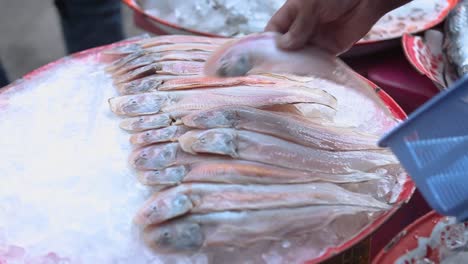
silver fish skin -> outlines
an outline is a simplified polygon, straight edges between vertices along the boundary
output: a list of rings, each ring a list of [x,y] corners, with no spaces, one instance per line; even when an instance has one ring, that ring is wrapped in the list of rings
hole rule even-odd
[[[447,65],[450,69],[447,71],[451,71],[455,78],[453,79],[458,79],[468,74],[468,0],[460,0],[456,7],[448,15],[445,25],[445,29],[444,52],[446,56],[446,59],[449,65]]]

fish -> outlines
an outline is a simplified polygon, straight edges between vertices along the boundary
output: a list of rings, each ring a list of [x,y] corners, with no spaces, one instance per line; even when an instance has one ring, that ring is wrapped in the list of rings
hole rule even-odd
[[[131,166],[138,170],[157,170],[179,165],[185,165],[206,160],[207,159],[217,159],[224,160],[227,158],[205,154],[199,155],[193,155],[183,151],[177,142],[165,143],[152,145],[140,148],[133,151],[129,158],[129,162]]]
[[[143,227],[160,224],[174,218],[191,213],[204,214],[213,212],[249,210],[257,210],[298,207],[314,205],[331,205],[360,206],[383,210],[389,209],[389,205],[379,201],[370,196],[351,192],[331,183],[318,183],[275,185],[244,185],[222,184],[192,183],[184,184],[158,192],[148,199],[135,216],[134,221],[137,225]]]
[[[289,184],[315,182],[319,181],[337,183],[360,183],[369,181],[382,179],[386,171],[383,174],[380,167],[376,170],[367,172],[362,172],[358,171],[345,174],[324,173],[296,170],[281,167],[278,165],[271,165],[255,162],[240,160],[206,160],[189,164],[170,167],[160,170],[138,171],[138,180],[143,184],[152,186],[157,185],[177,185],[181,183],[191,183],[195,182],[202,183],[252,184]],[[359,187],[353,185],[354,190]]]
[[[131,62],[139,58],[148,54],[148,52],[144,50],[139,50],[125,56],[118,59],[112,62],[110,65],[106,66],[105,70],[111,73]]]
[[[266,210],[231,211],[215,212],[204,214],[193,214],[159,225],[150,225],[143,230],[143,240],[154,252],[163,254],[185,252],[196,252],[203,248],[211,248],[228,247],[245,248],[263,241],[281,241],[291,236],[298,235],[312,235],[321,230],[329,227],[332,222],[344,215],[355,215],[359,213],[376,212],[374,208],[362,206],[323,205],[292,208],[282,208]]]
[[[220,89],[186,90],[182,91],[154,92],[140,94],[115,97],[109,99],[109,104],[112,111],[116,114],[122,116],[135,116],[153,114],[164,112],[208,109],[214,107],[234,105],[245,105],[253,107],[263,107],[272,105],[276,105],[296,103],[314,103],[323,105],[332,108],[336,108],[336,98],[322,90],[318,89],[310,89],[298,86],[285,89],[263,87],[260,89],[253,87],[241,86],[235,87],[228,87]]]
[[[174,75],[178,76],[183,75],[194,75],[201,74],[203,70],[203,62],[191,61],[178,62],[170,61],[161,61],[152,63],[146,65],[124,73],[121,75],[116,77],[115,80],[116,83],[123,83],[131,81],[154,74],[170,75]]]
[[[208,37],[200,36],[178,35],[163,35],[165,36],[160,36],[140,41],[138,44],[144,48],[148,48],[156,46],[167,45],[182,43],[203,44],[220,45],[225,43],[225,42],[231,40],[228,38],[222,38]]]
[[[238,159],[253,161],[274,165],[278,164],[283,167],[300,170],[327,173],[348,173],[351,171],[367,171],[381,166],[399,163],[396,159],[388,150],[382,151],[330,151],[313,148],[286,141],[282,139],[259,133],[243,130],[237,130],[229,128],[217,128],[205,130],[192,130],[179,137],[178,141],[181,147],[184,151],[195,155],[201,153],[223,155]]]
[[[131,44],[119,46],[115,48],[103,51],[102,54],[104,57],[113,59],[114,61],[121,58],[133,53],[138,52],[143,50],[143,48],[140,44],[136,43],[131,43]]]
[[[162,128],[158,129],[148,130],[134,134],[130,137],[130,141],[132,145],[139,146],[144,146],[153,144],[158,143],[167,142],[171,142],[177,141],[180,136],[192,129],[183,125],[173,125]]]
[[[397,197],[394,197],[395,191],[394,193],[395,188],[398,184],[399,179],[403,179],[405,172],[400,164],[390,164],[392,165],[383,166],[370,171],[379,177],[375,179],[371,179],[367,181],[355,182],[345,182],[338,184],[342,187],[348,190],[353,192],[371,195],[373,197],[378,200],[386,202],[393,203]]]
[[[264,78],[253,76],[242,77],[228,78],[208,77],[204,76],[197,76],[181,79],[174,79],[165,81],[160,85],[158,86],[158,90],[163,91],[181,90],[203,88],[225,87],[234,86],[269,86],[277,84],[271,80]]]
[[[209,76],[230,77],[243,76],[249,73],[290,73],[300,75],[307,75],[312,72],[317,76],[333,78],[329,75],[338,67],[336,57],[319,49],[311,47],[297,52],[283,51],[276,47],[275,40],[280,34],[270,32],[254,34],[238,39],[232,40],[215,50],[206,63],[205,68],[205,74]]]
[[[112,75],[120,75],[140,67],[148,65],[152,63],[166,61],[180,61],[178,62],[189,61],[204,62],[208,58],[210,53],[206,52],[198,52],[176,51],[171,51],[160,53],[152,53],[146,50],[142,50],[128,55],[114,62],[110,65],[106,67],[106,71],[114,74]]]
[[[192,111],[174,111],[172,112],[164,113],[160,114],[148,115],[135,117],[125,118],[120,124],[120,128],[129,132],[140,132],[155,129],[167,127],[174,125],[181,125],[181,118],[188,114]]]
[[[163,45],[155,46],[154,46],[144,49],[151,53],[161,53],[171,51],[179,51],[200,52],[212,52],[218,49],[219,45],[208,44],[202,43],[176,43],[174,44]]]
[[[153,92],[158,90],[158,89],[165,81],[175,79],[173,80],[178,80],[193,77],[189,75],[183,75],[179,76],[173,75],[163,75],[159,74],[157,75],[152,75],[130,81],[125,81],[121,83],[114,83],[120,95],[129,95],[148,92]]]
[[[121,83],[125,83],[140,79],[149,76],[155,75],[157,70],[161,70],[162,68],[163,67],[159,64],[157,63],[153,63],[148,65],[132,70],[120,76],[116,76],[113,81],[117,85]]]
[[[176,61],[162,61],[164,62],[160,62],[162,68],[156,71],[157,74],[176,75],[180,76],[181,75],[192,75],[201,74],[203,70],[204,63],[203,63],[199,61],[184,61],[180,62]]]
[[[367,134],[349,128],[333,127],[329,125],[323,125],[312,120],[296,116],[292,117],[269,111],[262,110],[244,106],[224,106],[205,110],[197,111],[182,118],[182,123],[187,126],[199,129],[224,128],[232,128],[257,132],[277,137],[305,146],[334,151],[357,150],[372,150],[381,149],[377,146],[378,136]]]
[[[445,33],[443,50],[446,55],[447,66],[446,73],[453,76],[451,79],[456,80],[468,74],[468,0],[460,0],[453,10],[449,14],[446,19],[445,28]]]
[[[355,72],[339,59],[336,56],[314,46],[309,46],[297,51],[287,51],[279,49],[276,45],[276,40],[280,35],[279,33],[271,32],[260,33],[252,34],[245,37],[232,40],[223,45],[213,53],[211,57],[205,62],[204,72],[206,76],[227,77],[231,77],[261,74],[286,74],[304,76],[312,76],[316,78],[328,80],[355,90],[366,97],[383,111],[387,116],[392,117],[392,113],[376,93],[374,89],[367,83]]]
[[[112,74],[114,77],[121,76],[129,72],[145,66],[147,66],[161,61],[160,56],[156,55],[152,55],[150,54],[148,55],[144,55],[127,62],[126,64],[114,70]],[[132,56],[132,53],[131,55],[128,56]]]

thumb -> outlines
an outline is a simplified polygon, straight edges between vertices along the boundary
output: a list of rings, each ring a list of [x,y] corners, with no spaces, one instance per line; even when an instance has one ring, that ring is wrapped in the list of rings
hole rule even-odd
[[[291,50],[299,49],[305,46],[309,40],[316,30],[318,21],[317,17],[313,14],[307,14],[309,12],[299,11],[297,16],[289,29],[287,33],[279,37],[277,44],[280,48],[284,49]]]

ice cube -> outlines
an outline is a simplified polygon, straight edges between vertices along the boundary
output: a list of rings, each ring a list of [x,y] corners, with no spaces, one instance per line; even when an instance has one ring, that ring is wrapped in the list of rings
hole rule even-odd
[[[464,223],[459,223],[461,224],[455,224],[448,227],[447,227],[445,235],[445,239],[443,241],[445,247],[450,250],[454,250],[459,249],[466,246],[467,244],[466,229]]]

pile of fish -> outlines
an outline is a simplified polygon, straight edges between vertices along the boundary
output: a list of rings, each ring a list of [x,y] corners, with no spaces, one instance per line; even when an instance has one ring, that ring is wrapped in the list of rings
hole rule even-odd
[[[454,81],[464,77],[464,76],[468,75],[468,0],[460,0],[456,7],[449,14],[445,23],[445,32],[443,48],[445,55],[445,74],[446,81],[450,84]]]
[[[173,35],[150,38],[109,51],[107,55],[116,59],[107,67],[121,96],[109,99],[111,111],[123,118],[120,127],[130,133],[130,142],[136,147],[129,159],[141,183],[154,188],[154,192],[135,217],[135,223],[142,228],[144,242],[158,254],[193,252],[208,248],[248,247],[261,241],[279,241],[290,236],[298,236],[326,228],[338,218],[363,213],[377,214],[390,208],[392,191],[402,167],[388,150],[378,148],[376,144],[378,137],[349,127],[338,126],[332,122],[337,103],[336,98],[315,85],[313,79],[301,74],[311,72],[322,78],[352,83],[349,75],[336,73],[338,61],[317,50],[283,54],[274,45],[274,34],[267,33],[249,36],[239,40]],[[350,238],[344,236],[338,244]]]

